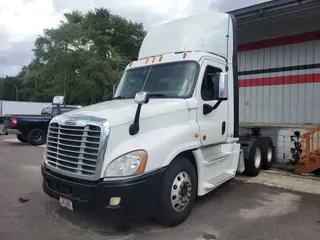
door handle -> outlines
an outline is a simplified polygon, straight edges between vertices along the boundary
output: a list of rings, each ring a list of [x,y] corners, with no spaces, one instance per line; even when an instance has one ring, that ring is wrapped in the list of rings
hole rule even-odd
[[[226,121],[222,122],[222,135],[224,135],[226,130],[226,122],[224,122]]]

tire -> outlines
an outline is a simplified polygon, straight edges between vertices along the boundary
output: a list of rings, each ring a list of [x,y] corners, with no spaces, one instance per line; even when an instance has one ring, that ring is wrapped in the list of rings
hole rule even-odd
[[[46,141],[46,133],[41,129],[34,129],[29,132],[27,139],[29,144],[33,145],[35,146],[44,144]]]
[[[184,221],[189,215],[195,202],[197,193],[197,175],[195,170],[191,162],[187,158],[181,157],[177,157],[169,166],[167,170],[165,171],[162,183],[162,187],[161,191],[159,212],[157,218],[158,221],[163,225],[172,227],[177,225]],[[183,192],[179,194],[179,190]],[[178,196],[180,195],[182,199]]]
[[[22,134],[18,134],[16,135],[18,140],[23,143],[27,143],[28,142],[27,138],[23,135]]]
[[[253,143],[250,149],[248,159],[245,160],[245,174],[251,176],[257,176],[260,172],[262,165],[263,148],[264,142],[259,138]]]
[[[261,139],[264,143],[262,146],[263,153],[262,164],[262,169],[266,170],[270,169],[273,163],[274,163],[275,157],[275,149],[273,145],[272,139],[268,137],[262,137]]]

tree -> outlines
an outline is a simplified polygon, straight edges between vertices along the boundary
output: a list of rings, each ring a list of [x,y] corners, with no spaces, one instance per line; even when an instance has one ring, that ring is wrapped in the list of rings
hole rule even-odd
[[[17,77],[5,76],[7,77],[1,78],[0,79],[0,100],[16,100],[16,97],[19,96],[19,95],[20,94],[15,91],[19,90],[20,84],[20,79]]]
[[[111,14],[109,10],[102,8],[84,14],[78,11],[64,14],[65,20],[61,22],[57,28],[45,29],[43,34],[36,39],[34,51],[35,57],[29,65],[25,67],[19,75],[19,79],[21,79],[21,97],[26,100],[39,101],[50,101],[54,95],[61,95],[66,94],[67,104],[79,104],[86,105],[106,100],[111,98],[112,90],[112,85],[120,79],[124,67],[129,63],[130,59],[137,58],[139,48],[146,33],[145,32],[142,24],[134,23],[116,15]]]

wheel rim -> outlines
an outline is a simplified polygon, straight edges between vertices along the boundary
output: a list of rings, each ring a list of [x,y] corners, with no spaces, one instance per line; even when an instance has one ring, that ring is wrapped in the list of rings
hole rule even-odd
[[[42,134],[39,132],[38,132],[34,134],[33,141],[37,143],[41,142],[42,140]]]
[[[255,167],[258,168],[259,168],[261,161],[261,151],[260,147],[257,147],[255,153],[254,159]]]
[[[180,212],[184,210],[187,206],[190,201],[192,192],[192,186],[191,179],[188,173],[184,172],[180,172],[175,178],[172,185],[171,190],[171,203],[173,208],[176,212]]]
[[[272,152],[272,147],[268,147],[267,156],[268,163],[269,162],[271,162],[273,153]]]

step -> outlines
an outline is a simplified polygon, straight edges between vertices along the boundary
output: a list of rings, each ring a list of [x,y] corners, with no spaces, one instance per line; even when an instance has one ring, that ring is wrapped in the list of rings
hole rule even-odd
[[[226,172],[214,178],[209,180],[209,181],[204,183],[203,187],[208,190],[212,189],[218,186],[224,182],[225,182],[233,178],[235,175],[234,173],[230,173]]]
[[[306,161],[300,162],[296,165],[295,172],[300,173],[310,173],[318,169],[320,169],[320,162],[319,157],[316,157],[317,160],[315,160],[311,158],[308,164]]]

